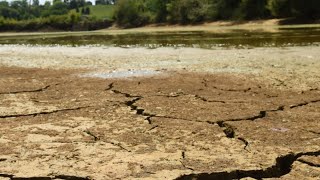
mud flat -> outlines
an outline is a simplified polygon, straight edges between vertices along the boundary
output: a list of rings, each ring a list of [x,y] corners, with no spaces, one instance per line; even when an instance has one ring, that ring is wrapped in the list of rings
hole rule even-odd
[[[278,48],[232,49],[220,49],[210,50],[191,48],[159,48],[155,49],[135,48],[130,49],[106,47],[54,47],[9,45],[0,47],[0,179],[136,179],[265,179],[320,179],[320,48],[315,46]]]

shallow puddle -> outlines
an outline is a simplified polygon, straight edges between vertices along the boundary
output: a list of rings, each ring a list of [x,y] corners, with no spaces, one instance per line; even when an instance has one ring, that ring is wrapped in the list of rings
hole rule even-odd
[[[278,28],[273,31],[255,30],[233,30],[223,33],[219,32],[199,31],[187,31],[165,32],[130,33],[124,34],[118,34],[114,35],[108,34],[91,33],[79,35],[73,34],[38,35],[12,36],[0,36],[0,44],[13,44],[36,45],[57,46],[61,45],[66,46],[96,46],[119,47],[127,48],[136,47],[156,48],[161,47],[171,47],[175,48],[182,47],[191,47],[211,49],[220,48],[242,48],[265,47],[286,47],[299,46],[320,45],[320,28],[310,27],[311,28],[305,27],[301,28]]]

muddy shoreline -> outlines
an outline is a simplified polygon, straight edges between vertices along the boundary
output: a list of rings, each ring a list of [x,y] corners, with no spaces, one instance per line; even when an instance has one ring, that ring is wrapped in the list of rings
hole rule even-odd
[[[263,178],[286,179],[318,179],[320,175],[319,163],[320,153],[320,72],[320,47],[257,48],[251,49],[222,49],[210,50],[191,48],[160,48],[156,49],[134,48],[129,49],[94,47],[44,47],[0,46],[0,122],[0,179],[20,178],[75,179],[188,179],[192,178],[259,179]],[[92,75],[104,75],[102,79]]]

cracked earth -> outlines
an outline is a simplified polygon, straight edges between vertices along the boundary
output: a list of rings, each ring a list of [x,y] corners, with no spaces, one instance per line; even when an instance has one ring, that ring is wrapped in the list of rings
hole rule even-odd
[[[38,52],[30,47],[9,47],[0,48],[0,124],[0,179],[128,179],[320,179],[320,73],[320,52],[318,47],[299,47],[284,49],[218,50],[162,49],[155,50],[139,49],[103,49],[96,47],[78,52],[86,55],[84,59],[77,60],[78,55],[72,54],[82,48],[47,47]],[[113,72],[119,70],[121,65],[137,69],[152,69],[160,74],[139,77],[117,78],[102,78],[81,76],[93,72]],[[157,67],[140,58],[149,53],[150,61],[158,63]],[[51,57],[52,67],[46,67],[47,62],[41,59]],[[100,68],[89,66],[96,63],[101,64]],[[61,59],[74,60],[71,63]],[[116,63],[120,53],[122,58]],[[193,56],[182,56],[188,53]],[[281,57],[281,62],[276,57]]]

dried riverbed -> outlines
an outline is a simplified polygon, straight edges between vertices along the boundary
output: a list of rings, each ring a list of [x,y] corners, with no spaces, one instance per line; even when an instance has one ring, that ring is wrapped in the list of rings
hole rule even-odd
[[[0,179],[29,178],[58,179],[157,179],[209,179],[275,178],[286,179],[319,179],[320,175],[320,48],[316,46],[272,48],[234,49],[161,48],[154,49],[138,48],[94,47],[55,47],[12,45],[0,46],[0,175]]]

